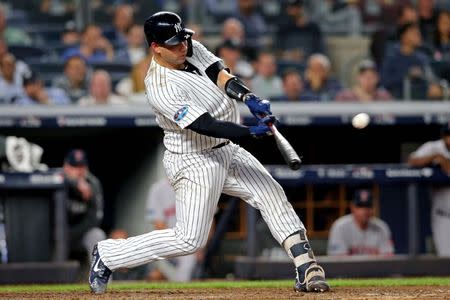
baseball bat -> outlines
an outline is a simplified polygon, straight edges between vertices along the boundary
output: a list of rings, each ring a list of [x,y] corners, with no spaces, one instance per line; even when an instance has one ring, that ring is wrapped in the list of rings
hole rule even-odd
[[[284,136],[279,132],[275,125],[271,125],[270,127],[276,142],[277,146],[283,157],[285,161],[292,170],[297,170],[299,169],[301,164],[301,160],[300,158],[294,149]]]

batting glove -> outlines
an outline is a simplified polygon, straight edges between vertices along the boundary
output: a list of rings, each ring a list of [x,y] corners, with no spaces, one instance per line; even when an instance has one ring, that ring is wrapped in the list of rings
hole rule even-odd
[[[252,93],[247,93],[249,94],[244,95],[243,100],[244,102],[248,107],[250,111],[257,119],[261,119],[265,116],[267,115],[271,115],[272,113],[270,109],[270,103],[268,100],[264,100]]]
[[[257,126],[251,126],[249,127],[251,135],[256,138],[267,136],[269,136],[273,134],[271,130],[270,126],[276,122],[276,118],[272,115],[268,115],[259,121]]]

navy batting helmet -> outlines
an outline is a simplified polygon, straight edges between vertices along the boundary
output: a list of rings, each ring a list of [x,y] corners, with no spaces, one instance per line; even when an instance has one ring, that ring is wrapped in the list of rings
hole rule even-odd
[[[153,41],[159,44],[169,45],[169,46],[178,44],[186,40],[190,39],[195,32],[185,27],[181,19],[177,14],[171,12],[163,11],[154,14],[147,19],[144,24],[144,31],[147,42],[149,47]]]

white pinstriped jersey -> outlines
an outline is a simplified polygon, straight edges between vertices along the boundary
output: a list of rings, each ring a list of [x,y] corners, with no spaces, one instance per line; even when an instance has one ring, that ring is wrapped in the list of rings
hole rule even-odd
[[[238,122],[239,116],[236,101],[229,97],[209,79],[205,72],[208,67],[221,59],[214,55],[200,43],[193,39],[193,56],[186,58],[188,62],[197,68],[200,74],[178,70],[169,69],[158,64],[154,59],[151,63],[145,81],[146,91],[149,102],[155,113],[157,122],[164,131],[164,146],[172,153],[187,153],[196,152],[211,148],[227,140],[198,134],[191,130],[185,128],[195,121],[198,117],[207,112],[215,119],[223,121]]]

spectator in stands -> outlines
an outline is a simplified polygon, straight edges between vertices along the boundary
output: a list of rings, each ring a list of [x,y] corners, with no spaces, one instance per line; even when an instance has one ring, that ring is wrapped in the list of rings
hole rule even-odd
[[[241,21],[237,19],[232,17],[225,20],[222,26],[221,33],[221,37],[222,41],[232,40],[241,45],[242,55],[250,59],[255,60],[260,47],[254,43],[253,45],[246,42],[244,29],[243,25]]]
[[[450,186],[441,185],[433,188],[432,198],[431,224],[434,243],[438,256],[450,256],[450,239],[448,239],[450,224]],[[417,150],[410,155],[408,162],[411,166],[416,167],[437,166],[446,174],[450,177],[450,121],[442,126],[441,133],[441,139],[427,142],[419,147]]]
[[[229,18],[227,19],[226,19],[222,26],[221,35],[221,37],[223,41],[228,40],[234,40],[241,44],[245,44],[245,35],[244,28],[242,24],[238,19],[234,18]]]
[[[87,64],[84,58],[75,54],[74,56],[68,58],[64,66],[64,74],[61,76],[55,77],[52,83],[52,86],[59,88],[65,91],[68,96],[73,104],[74,104],[81,98],[88,94],[88,90],[89,74]]]
[[[245,35],[246,44],[258,47],[265,45],[265,35],[267,31],[267,25],[264,19],[257,9],[257,4],[255,0],[238,0],[238,9],[234,16],[236,18],[243,24]]]
[[[362,60],[358,66],[358,70],[357,83],[352,89],[346,89],[342,91],[337,94],[335,100],[340,101],[351,101],[370,102],[378,100],[391,100],[392,96],[384,88],[378,87],[379,79],[378,71],[374,62],[370,60]]]
[[[287,68],[283,73],[282,77],[282,81],[283,95],[270,98],[270,100],[275,101],[290,101],[297,102],[303,100],[302,95],[304,84],[301,75],[297,70]]]
[[[58,88],[45,88],[42,81],[36,72],[30,72],[24,76],[23,83],[24,91],[24,95],[16,100],[14,104],[23,105],[66,105],[71,103],[70,100],[64,91]]]
[[[64,30],[61,34],[61,43],[66,46],[74,46],[79,44],[80,42],[81,37],[80,32],[77,30],[76,23],[72,20],[65,22]]]
[[[102,70],[96,70],[93,74],[90,82],[89,93],[88,95],[79,99],[78,104],[83,106],[96,105],[122,105],[127,103],[123,97],[117,95],[112,92],[112,84],[111,79],[109,75],[106,71]]]
[[[203,39],[205,38],[204,36],[203,29],[201,25],[196,23],[189,23],[191,24],[187,24],[186,27],[189,28],[194,31],[194,35],[192,37],[193,39],[198,41],[202,43],[204,45],[208,43]]]
[[[0,38],[6,41],[6,43],[13,45],[31,45],[32,41],[31,37],[22,29],[10,26],[7,25],[6,11],[4,5],[0,2]]]
[[[318,4],[316,13],[313,17],[314,20],[320,20],[319,24],[324,32],[332,32],[343,33],[353,35],[359,35],[362,28],[362,19],[357,0],[348,0],[344,1],[340,0],[330,0],[328,1],[313,1]]]
[[[134,22],[134,14],[133,7],[128,4],[120,4],[116,6],[114,11],[113,24],[113,28],[112,33],[110,38],[114,45],[118,47],[126,47],[127,43],[129,42],[127,36],[129,29],[133,26]]]
[[[112,61],[114,57],[114,51],[113,47],[109,41],[103,36],[102,31],[99,26],[91,24],[86,27],[82,33],[81,38],[81,42],[80,46],[67,49],[63,54],[63,58],[64,62],[68,58],[75,55],[81,56],[89,63]]]
[[[399,28],[398,34],[400,41],[399,47],[393,48],[391,52],[386,54],[383,63],[381,74],[382,85],[387,88],[394,97],[398,99],[404,97],[404,80],[408,77],[411,81],[428,79],[432,78],[432,74],[430,70],[428,58],[425,55],[418,51],[418,47],[422,44],[422,40],[418,25],[415,23],[407,23]]]
[[[23,78],[16,76],[19,72],[16,70],[18,65],[14,56],[14,55],[7,53],[0,57],[0,68],[1,72],[0,83],[0,104],[8,104],[12,103],[17,99],[23,97],[24,93],[23,86]]]
[[[432,44],[433,35],[435,30],[436,22],[435,0],[417,0],[417,9],[419,17],[419,25],[423,40],[428,44]]]
[[[232,74],[234,74],[244,80],[248,80],[254,75],[254,71],[252,66],[246,61],[242,57],[241,48],[242,50],[242,45],[238,42],[234,40],[226,40],[219,45],[216,52],[219,57],[222,58],[226,66],[230,69]]]
[[[342,89],[342,85],[338,80],[331,78],[330,74],[331,70],[331,63],[329,59],[325,55],[321,54],[314,54],[309,57],[307,64],[307,67],[305,71],[305,88],[303,97],[308,100],[323,101],[328,101],[333,100],[338,92]]]
[[[438,13],[436,20],[437,21],[436,28],[434,33],[433,46],[433,57],[437,60],[441,60],[450,61],[450,11],[443,10]]]
[[[149,191],[147,203],[147,220],[155,230],[161,230],[174,227],[176,222],[176,197],[175,192],[168,180],[164,178],[158,181],[152,185]],[[160,280],[178,281],[185,282],[191,280],[196,271],[197,263],[203,258],[203,250],[196,253],[185,256],[181,256],[170,259],[155,262],[149,265],[149,271],[147,279],[151,281]]]
[[[266,99],[270,99],[274,96],[278,96],[282,94],[282,82],[280,78],[277,74],[277,70],[276,59],[272,52],[266,51],[262,51],[258,56],[256,64],[256,75],[252,78],[251,82],[251,86],[255,93],[259,96]]]
[[[74,13],[76,8],[76,1],[72,0],[57,1],[53,0],[44,0],[40,1],[40,12],[46,15],[53,16],[62,16]]]
[[[129,269],[127,268],[119,269],[114,272],[113,271],[112,278],[114,280],[131,280],[135,281],[138,280],[142,280],[146,277],[147,273],[147,267],[146,265],[142,265],[137,267]],[[109,238],[114,239],[125,239],[129,237],[129,233],[126,230],[122,229],[115,229],[110,232],[109,237]]]
[[[327,253],[329,255],[378,255],[389,256],[394,254],[394,249],[390,230],[387,224],[380,219],[373,216],[373,202],[371,193],[367,190],[356,191],[350,206],[351,214],[341,217],[334,222],[330,230]]]
[[[310,21],[304,10],[304,0],[287,0],[286,14],[282,16],[282,20],[281,20],[276,33],[276,42],[275,46],[280,55],[281,59],[299,62],[305,62],[310,55],[314,53],[324,53],[325,49],[322,33],[319,27],[316,23]]]
[[[396,1],[384,0],[379,1],[377,0],[358,0],[362,12],[364,24],[380,26],[387,28],[391,27],[395,28],[399,15],[401,15],[401,10],[403,6],[412,4],[410,0],[394,0]]]
[[[143,46],[145,45],[144,33],[143,26],[135,24],[128,29],[126,39],[127,37],[127,42],[125,46],[117,50],[115,60],[127,63],[134,65],[143,59],[144,59],[147,53],[147,47]]]
[[[116,87],[116,92],[120,95],[127,98],[129,102],[140,103],[146,103],[145,89],[145,85],[144,80],[151,62],[152,58],[152,54],[150,52],[145,58],[138,63],[134,65],[129,76],[126,77],[119,81]]]
[[[415,7],[409,4],[407,4],[400,7],[399,13],[398,17],[396,21],[396,26],[384,26],[373,34],[371,39],[370,50],[372,57],[376,63],[378,68],[381,68],[383,60],[386,54],[393,46],[397,44],[398,40],[398,28],[405,24],[410,23],[417,23],[419,19],[417,12]]]
[[[24,75],[29,73],[30,71],[29,66],[24,62],[23,61],[16,58],[15,60],[14,77],[14,81],[18,84],[22,85],[23,81],[23,77]],[[0,38],[0,59],[4,56],[10,53],[8,51],[8,46],[5,40]],[[1,74],[1,68],[0,70],[0,76]]]
[[[89,170],[88,162],[85,151],[79,149],[73,149],[66,154],[63,165],[63,172],[67,189],[67,210],[70,247],[71,253],[79,253],[81,252],[90,258],[93,247],[100,241],[106,239],[104,231],[99,227],[103,217],[103,193],[101,183]]]

